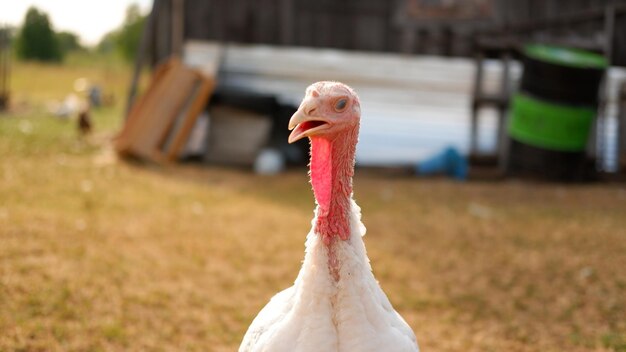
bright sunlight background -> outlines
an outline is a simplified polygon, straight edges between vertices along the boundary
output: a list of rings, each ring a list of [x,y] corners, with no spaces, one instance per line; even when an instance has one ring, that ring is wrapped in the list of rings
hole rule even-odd
[[[34,6],[48,13],[55,31],[70,31],[80,36],[83,45],[96,45],[103,35],[117,27],[123,22],[126,8],[132,3],[138,3],[144,12],[149,9],[152,0],[124,0],[102,1],[64,0],[30,0],[28,1],[0,1],[0,25],[6,24],[17,27],[21,24],[29,7]]]

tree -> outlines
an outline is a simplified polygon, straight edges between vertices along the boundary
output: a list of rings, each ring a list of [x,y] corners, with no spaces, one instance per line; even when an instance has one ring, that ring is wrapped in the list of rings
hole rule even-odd
[[[16,30],[14,27],[10,26],[0,26],[0,43],[1,43],[6,46],[11,47],[15,39]]]
[[[116,36],[115,38],[116,33],[115,31],[111,31],[104,35],[100,40],[96,47],[96,51],[100,53],[107,54],[111,53],[115,50],[116,40]]]
[[[117,37],[117,45],[124,58],[130,61],[135,57],[139,46],[144,26],[146,22],[146,16],[141,15],[140,9],[137,4],[131,4],[127,9],[124,23]]]
[[[103,52],[109,52],[114,48],[121,54],[123,58],[129,61],[133,60],[137,52],[146,20],[146,16],[142,15],[139,6],[136,4],[131,4],[127,9],[125,19],[121,27],[108,33],[103,37],[98,45],[98,51]]]
[[[62,55],[72,51],[77,51],[83,49],[79,41],[79,37],[75,34],[70,32],[63,31],[56,34],[57,41],[59,45]]]
[[[60,49],[58,41],[52,28],[47,14],[39,10],[34,7],[30,7],[27,12],[23,25],[18,34],[16,51],[18,56],[23,59],[31,59],[45,61],[60,61],[62,58],[62,53]]]

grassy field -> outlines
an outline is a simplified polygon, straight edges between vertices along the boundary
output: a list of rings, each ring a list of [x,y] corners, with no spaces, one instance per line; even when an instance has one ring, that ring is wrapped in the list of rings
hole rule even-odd
[[[234,351],[253,317],[274,293],[290,285],[298,272],[313,209],[313,201],[305,170],[294,170],[278,177],[258,177],[244,170],[189,166],[159,168],[116,161],[108,142],[120,123],[122,95],[129,73],[126,67],[100,62],[96,65],[48,66],[37,64],[15,64],[13,84],[15,106],[12,113],[0,115],[0,351]],[[375,274],[394,305],[414,329],[424,351],[626,351],[626,186],[601,184],[570,186],[515,182],[459,184],[444,180],[421,180],[357,171],[354,190],[369,231],[365,239]],[[96,132],[88,141],[77,138],[74,123],[48,116],[43,109],[46,99],[62,99],[78,76],[101,82],[117,96],[117,105],[95,111]]]

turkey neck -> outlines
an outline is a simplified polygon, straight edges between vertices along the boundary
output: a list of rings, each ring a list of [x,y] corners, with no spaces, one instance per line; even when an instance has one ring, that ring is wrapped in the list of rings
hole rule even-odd
[[[348,240],[350,236],[350,211],[352,192],[352,178],[354,174],[355,153],[359,126],[357,125],[334,136],[334,138],[315,136],[311,136],[311,152],[310,173],[311,181],[316,201],[318,205],[317,212],[317,218],[314,231],[321,237],[324,243],[330,248],[339,240]]]

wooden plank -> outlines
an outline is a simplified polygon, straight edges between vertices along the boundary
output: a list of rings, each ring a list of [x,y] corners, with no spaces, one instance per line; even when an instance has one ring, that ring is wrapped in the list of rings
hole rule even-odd
[[[8,29],[6,26],[0,25],[0,110],[6,109],[9,104],[9,96],[10,78],[11,72],[10,68],[11,58],[11,52],[9,46]]]
[[[180,128],[173,131],[173,141],[170,147],[164,149],[164,156],[170,161],[175,161],[178,157],[192,130],[195,125],[197,119],[206,106],[208,98],[214,91],[216,83],[214,79],[197,76],[193,90],[189,94],[187,102],[181,112],[183,116]]]
[[[182,54],[182,50],[184,34],[184,0],[171,0],[172,2],[171,36],[171,50],[172,54],[180,57]]]
[[[133,139],[138,130],[142,122],[142,112],[151,101],[151,97],[157,94],[157,90],[161,85],[161,81],[165,79],[165,75],[173,66],[177,64],[177,60],[170,60],[165,63],[158,66],[154,73],[150,83],[146,92],[140,97],[135,102],[131,107],[124,127],[115,140],[115,147],[118,152],[123,154],[129,152]]]
[[[296,28],[294,25],[295,8],[294,7],[294,0],[280,0],[280,43],[284,45],[292,45],[295,41],[295,37],[294,33]]]
[[[626,80],[620,84],[619,92],[618,111],[618,126],[617,141],[618,165],[618,169],[621,173],[626,174]]]
[[[155,62],[159,62],[171,56],[173,52],[172,49],[173,49],[171,41],[172,37],[172,1],[160,1],[160,8],[158,13],[159,19],[156,23],[155,34],[153,41],[155,56],[154,58]]]
[[[229,41],[229,33],[231,30],[232,25],[229,21],[229,19],[226,15],[229,4],[229,0],[213,0],[212,3],[210,20],[211,24],[209,25],[214,25],[214,30],[209,34],[208,38],[214,38],[220,41]],[[197,23],[198,26],[204,25],[205,19],[203,19]]]
[[[178,154],[200,112],[204,107],[209,94],[214,86],[214,82],[209,80],[198,71],[187,68],[179,60],[173,59],[158,69],[149,89],[134,108],[128,122],[116,142],[116,148],[119,153],[132,155],[161,163],[167,159],[174,159]],[[165,151],[162,147],[177,117],[182,122]]]
[[[216,4],[218,0],[204,0],[200,1],[190,0],[185,0],[184,7],[184,40],[207,38],[215,39],[220,38],[222,26],[218,21],[220,17],[215,15],[215,9],[219,6]]]
[[[153,39],[157,18],[157,14],[161,0],[154,0],[152,8],[142,32],[141,40],[138,47],[134,65],[133,74],[127,99],[127,103],[125,111],[127,119],[135,99],[137,93],[139,78],[151,40]]]
[[[154,89],[154,94],[149,97],[144,109],[140,113],[129,149],[133,155],[156,161],[161,161],[157,154],[155,154],[163,140],[177,113],[180,109],[191,87],[195,76],[191,71],[184,69],[182,65],[177,65],[167,72],[157,88]]]
[[[510,23],[491,27],[484,31],[483,34],[499,34],[506,30],[518,34],[532,32],[549,29],[578,26],[588,23],[599,22],[603,21],[606,9],[595,7],[586,10],[570,11],[561,9],[561,11],[552,15],[552,16],[540,19],[525,16],[521,16],[522,20],[517,18]],[[622,14],[626,13],[626,4],[620,4],[613,7],[616,14]],[[518,10],[524,12],[528,11],[526,7],[523,6]],[[574,9],[580,9],[575,6]],[[520,6],[523,4],[520,2]]]
[[[277,44],[282,43],[281,32],[283,19],[280,16],[282,11],[277,7],[284,1],[272,0],[257,0],[252,3],[250,11],[250,18],[252,22],[252,42],[261,42],[269,44]]]
[[[247,0],[243,1],[229,1],[223,5],[224,7],[224,13],[221,14],[226,22],[225,34],[224,38],[228,41],[242,42],[245,43],[250,41],[249,36],[250,32],[248,29],[248,7],[249,5]]]
[[[410,26],[406,26],[402,33],[401,52],[407,54],[412,54],[415,50],[415,46],[417,35],[417,30]]]

